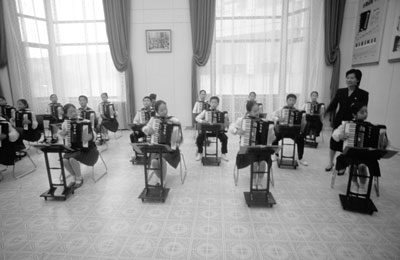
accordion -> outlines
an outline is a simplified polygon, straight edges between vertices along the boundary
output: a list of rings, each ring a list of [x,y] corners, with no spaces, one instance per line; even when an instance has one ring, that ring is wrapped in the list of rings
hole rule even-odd
[[[65,138],[65,145],[73,149],[82,149],[89,148],[89,144],[93,141],[85,141],[84,139],[84,135],[88,135],[92,133],[92,130],[91,123],[86,121],[66,120],[67,128],[67,134]]]
[[[283,108],[281,112],[281,117],[283,120],[279,123],[282,125],[300,125],[302,121],[302,112],[298,110],[289,108]]]
[[[227,112],[215,111],[207,110],[205,113],[205,121],[212,124],[225,124],[225,119],[227,116]]]
[[[205,110],[208,110],[210,107],[209,103],[205,101],[198,101],[197,113],[200,113]]]
[[[95,111],[91,110],[82,110],[81,108],[80,113],[80,117],[83,119],[89,120],[91,123],[92,128],[96,127],[95,126],[96,115]]]
[[[110,119],[114,119],[116,116],[115,108],[114,104],[107,102],[108,103],[103,103],[102,108],[103,106],[103,110],[104,116]]]
[[[152,127],[155,133],[151,136],[150,144],[157,144],[166,145],[171,147],[171,149],[176,150],[177,147],[181,141],[182,138],[181,133],[181,129],[180,125],[169,123],[164,121],[159,118],[155,118],[153,121]]]
[[[380,125],[373,125],[369,123],[365,122],[354,122],[350,121],[345,123],[345,134],[349,136],[344,142],[344,147],[353,147],[366,148],[385,149],[387,142],[386,130],[386,126]]]
[[[138,112],[139,114],[139,120],[140,124],[147,124],[147,123],[150,119],[151,117],[155,116],[155,111],[153,110],[149,111],[145,110],[142,110]]]
[[[261,119],[254,119],[247,117],[243,119],[242,124],[242,130],[246,133],[242,136],[241,141],[241,145],[245,146],[262,145],[267,145],[268,141],[268,137],[269,125],[274,123],[269,121],[265,121]]]
[[[0,134],[3,134],[8,135],[9,131],[9,123],[8,125],[7,121],[0,121]],[[2,146],[2,140],[0,140],[0,149]]]
[[[307,102],[305,106],[305,111],[307,115],[320,115],[322,111],[321,110],[322,107],[324,107],[324,105],[323,103]]]
[[[0,115],[1,115],[7,119],[14,118],[15,118],[16,109],[14,107],[7,105],[5,105],[0,107]]]
[[[17,111],[15,114],[15,126],[21,128],[23,128],[23,130],[31,130],[32,128],[32,113],[28,111]],[[31,121],[31,123],[27,124],[22,123],[24,122],[22,121],[27,120]]]
[[[63,109],[60,103],[50,103],[49,106],[49,111],[52,116],[58,120],[61,121],[63,120]]]

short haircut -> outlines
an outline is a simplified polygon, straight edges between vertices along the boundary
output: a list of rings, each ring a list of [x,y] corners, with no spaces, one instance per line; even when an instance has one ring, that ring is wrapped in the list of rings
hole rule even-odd
[[[316,91],[312,91],[310,94],[310,96],[314,94],[317,94],[315,95],[319,96],[319,93]]]
[[[166,104],[166,102],[162,100],[158,100],[157,102],[156,100],[154,107],[156,112],[158,112],[159,107],[163,104],[167,105]]]
[[[142,101],[146,100],[144,99],[149,99],[151,102],[151,98],[148,96],[144,96],[146,97],[143,97]]]
[[[200,90],[199,93],[200,95],[203,91],[206,95],[206,91],[204,90]]]
[[[70,103],[66,104],[65,104],[63,108],[64,112],[65,116],[66,115],[69,109],[69,108],[74,107],[72,108],[76,109],[75,105],[74,105]],[[82,97],[81,95],[80,97]],[[83,97],[85,97],[84,95]]]
[[[253,101],[247,101],[246,106],[247,113],[248,111],[249,113],[256,104],[258,106],[257,102]]]
[[[56,94],[51,94],[50,97],[50,99],[54,96],[58,97],[57,96]]]
[[[357,80],[358,80],[358,84],[356,85],[359,85],[361,81],[362,77],[362,72],[360,70],[356,69],[351,69],[346,72],[346,77],[351,74],[354,74]]]
[[[20,102],[27,108],[29,108],[29,105],[26,99],[20,99],[16,102]]]
[[[83,98],[88,102],[88,100],[87,96],[83,95],[80,95],[78,99],[79,101],[82,97]]]
[[[151,100],[156,100],[157,96],[155,93],[151,93],[149,96]]]
[[[253,91],[252,90],[249,94],[249,96],[253,94],[256,96],[257,94]]]
[[[220,100],[217,96],[213,96],[210,98],[210,102],[213,100],[217,100],[218,104],[220,101]]]
[[[353,115],[357,114],[364,106],[368,106],[367,105],[366,103],[358,102],[357,103],[353,103],[351,106],[351,111]]]
[[[105,92],[101,94],[101,96],[106,95],[104,96],[108,97],[108,94],[109,93]]]
[[[297,96],[294,94],[291,93],[287,95],[286,100],[288,100],[290,98],[295,98],[293,99],[297,100]]]

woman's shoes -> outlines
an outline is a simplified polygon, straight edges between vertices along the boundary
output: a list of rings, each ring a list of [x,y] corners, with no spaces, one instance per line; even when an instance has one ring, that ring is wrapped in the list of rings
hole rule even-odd
[[[324,171],[328,172],[332,170],[334,166],[334,164],[332,163],[324,169],[326,170]]]

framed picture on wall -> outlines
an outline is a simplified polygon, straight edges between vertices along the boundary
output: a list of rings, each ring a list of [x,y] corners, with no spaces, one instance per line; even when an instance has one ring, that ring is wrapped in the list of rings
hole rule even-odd
[[[171,34],[171,30],[146,30],[146,48],[148,53],[160,53],[171,52],[172,50]]]
[[[354,66],[358,65],[375,64],[379,63],[382,40],[387,6],[387,0],[360,0],[358,8],[356,29],[353,50],[352,65]]]
[[[396,4],[397,4],[392,31],[392,32],[389,49],[389,62],[400,62],[400,2],[397,1]]]

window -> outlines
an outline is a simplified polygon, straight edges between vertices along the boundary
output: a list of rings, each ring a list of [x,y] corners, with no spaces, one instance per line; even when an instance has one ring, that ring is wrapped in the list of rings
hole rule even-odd
[[[286,94],[293,93],[300,95],[308,88],[307,83],[308,56],[312,50],[310,50],[310,31],[314,20],[321,24],[321,15],[310,17],[310,5],[316,5],[315,12],[320,12],[322,5],[315,0],[272,0],[268,1],[260,0],[217,0],[216,11],[215,31],[212,54],[207,65],[199,69],[199,88],[204,89],[212,94],[222,96],[222,109],[232,112],[234,116],[243,115],[244,104],[250,91],[255,91],[258,95],[258,101],[269,104],[265,107],[269,111],[276,109],[283,104]]]
[[[123,75],[115,69],[110,52],[107,39],[102,0],[16,0],[18,17],[21,30],[21,37],[26,47],[26,56],[30,70],[31,90],[33,98],[42,98],[46,103],[50,94],[55,93],[65,102],[76,102],[78,96],[83,94],[94,99],[90,103],[100,102],[100,93],[107,91],[111,99],[115,98],[124,101]]]

